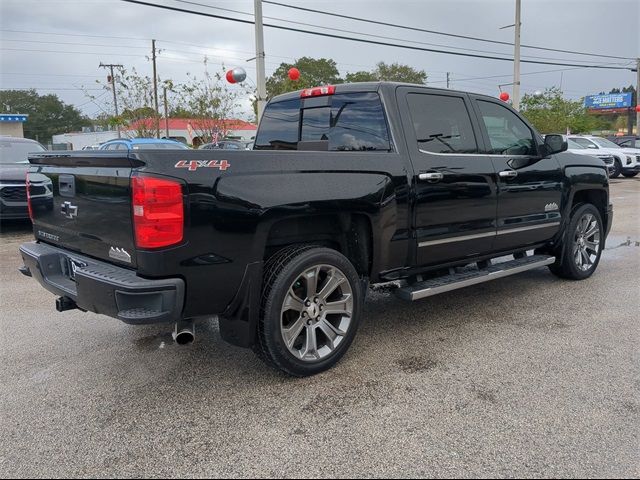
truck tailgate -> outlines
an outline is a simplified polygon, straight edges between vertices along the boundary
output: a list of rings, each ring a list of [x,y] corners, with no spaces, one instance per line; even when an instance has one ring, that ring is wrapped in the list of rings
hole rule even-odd
[[[29,172],[30,193],[33,185],[48,184],[50,198],[36,203],[32,202],[32,212],[35,237],[39,240],[93,257],[135,268],[136,262],[131,201],[130,180],[132,169],[143,164],[138,160],[130,159],[127,152],[93,152],[82,152],[30,155],[29,160],[32,165]]]

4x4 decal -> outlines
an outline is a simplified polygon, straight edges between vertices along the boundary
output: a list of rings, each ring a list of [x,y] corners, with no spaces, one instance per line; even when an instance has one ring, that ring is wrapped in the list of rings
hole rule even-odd
[[[181,160],[175,164],[175,168],[186,168],[190,171],[194,171],[200,168],[216,168],[222,171],[226,170],[230,167],[230,163],[226,160],[190,160],[192,161]]]

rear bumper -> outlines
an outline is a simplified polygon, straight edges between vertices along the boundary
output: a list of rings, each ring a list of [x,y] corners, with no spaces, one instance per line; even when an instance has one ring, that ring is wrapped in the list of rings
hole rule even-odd
[[[185,287],[183,280],[179,278],[161,279],[145,279],[137,276],[134,271],[103,262],[42,243],[31,242],[21,245],[20,250],[26,269],[21,269],[22,272],[35,278],[44,288],[58,296],[70,298],[81,309],[116,318],[130,324],[143,324],[180,321],[183,307]]]

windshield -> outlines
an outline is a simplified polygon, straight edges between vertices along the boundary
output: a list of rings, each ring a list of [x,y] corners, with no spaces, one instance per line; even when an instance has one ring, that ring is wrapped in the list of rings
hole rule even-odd
[[[575,142],[584,148],[597,149],[598,147],[591,141],[585,138],[574,138],[576,137],[569,139]]]
[[[593,138],[593,141],[603,148],[621,148],[620,146],[604,138]]]
[[[135,144],[131,147],[135,150],[139,150],[162,149],[189,149],[185,144],[175,142],[177,143],[157,143],[139,144]]]
[[[568,148],[573,149],[586,149],[586,147],[581,145],[578,143],[570,139],[567,140],[568,144]]]
[[[46,150],[44,147],[37,143],[27,142],[22,142],[7,140],[0,141],[0,164],[24,164],[28,163],[28,154],[41,152]]]

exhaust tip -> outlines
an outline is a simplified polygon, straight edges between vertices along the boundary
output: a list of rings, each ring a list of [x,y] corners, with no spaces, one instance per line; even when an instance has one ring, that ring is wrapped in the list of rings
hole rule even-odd
[[[175,328],[173,335],[173,338],[176,344],[181,345],[188,345],[194,342],[195,337],[194,326],[192,322],[177,322]]]

